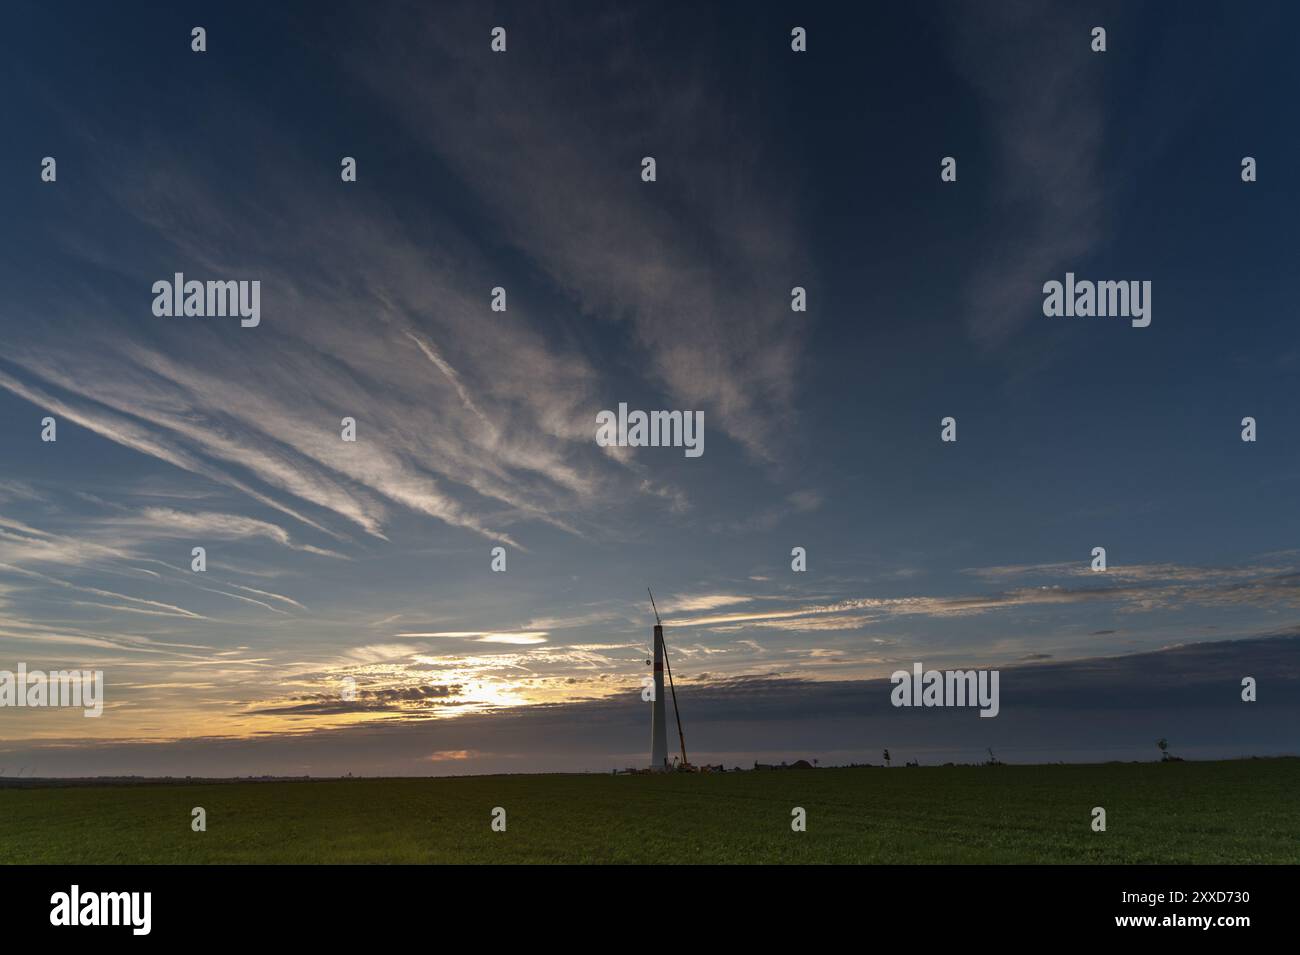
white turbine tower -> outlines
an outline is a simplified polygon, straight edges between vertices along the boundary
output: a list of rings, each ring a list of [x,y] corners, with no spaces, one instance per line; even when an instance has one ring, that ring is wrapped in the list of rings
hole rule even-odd
[[[656,623],[654,628],[653,663],[654,695],[652,705],[652,722],[650,768],[655,771],[667,770],[666,716],[664,694],[664,649],[662,625]]]
[[[653,594],[649,593],[656,620],[654,628],[653,659],[654,698],[652,704],[650,771],[666,771],[671,769],[668,760],[666,734],[666,709],[664,697],[664,674],[666,665],[681,744],[681,765],[684,769],[688,765],[676,696],[671,674],[671,664],[667,662],[666,649],[663,636],[663,628],[653,601]]]

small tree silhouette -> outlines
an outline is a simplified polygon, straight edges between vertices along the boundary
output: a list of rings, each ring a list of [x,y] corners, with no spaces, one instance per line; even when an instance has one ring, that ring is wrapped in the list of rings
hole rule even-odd
[[[1168,761],[1170,757],[1168,751],[1168,743],[1167,739],[1163,737],[1157,741],[1157,745],[1162,754],[1161,761]]]
[[[890,765],[891,758],[888,749],[883,750],[883,758],[886,763],[887,767]]]

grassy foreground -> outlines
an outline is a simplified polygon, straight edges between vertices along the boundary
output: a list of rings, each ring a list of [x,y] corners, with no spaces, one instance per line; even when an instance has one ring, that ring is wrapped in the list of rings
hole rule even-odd
[[[847,769],[632,777],[557,775],[0,789],[0,863],[1295,863],[1300,860],[1300,758],[1200,763]],[[191,832],[191,808],[207,810],[207,832]],[[499,805],[507,812],[507,832],[492,832],[491,813]],[[1091,831],[1092,807],[1106,808],[1107,832]],[[791,809],[807,810],[807,832],[791,831]]]

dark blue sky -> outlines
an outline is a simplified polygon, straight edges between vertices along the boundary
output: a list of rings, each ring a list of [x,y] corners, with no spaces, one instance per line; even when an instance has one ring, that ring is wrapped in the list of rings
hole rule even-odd
[[[926,4],[923,9],[747,4],[591,5],[382,5],[325,11],[315,5],[15,6],[0,44],[3,106],[0,368],[0,667],[102,667],[110,689],[106,715],[2,711],[0,745],[323,731],[395,711],[283,715],[353,676],[364,691],[396,697],[404,723],[463,710],[463,751],[487,754],[475,727],[521,705],[639,702],[650,583],[662,596],[676,665],[689,686],[753,676],[850,684],[911,667],[1084,660],[1285,631],[1297,624],[1297,434],[1300,343],[1294,327],[1296,127],[1287,112],[1300,72],[1289,45],[1300,16],[1283,4],[1191,4],[1173,17],[1156,5]],[[1152,282],[1152,323],[1044,317],[1041,286],[1071,271],[1081,278]],[[619,406],[704,411],[706,451],[598,448],[594,414]],[[173,276],[261,281],[262,322],[153,316],[151,285]],[[1277,736],[1259,732],[1238,749],[1277,751]],[[808,313],[789,311],[791,286],[808,288]],[[790,52],[790,27],[808,29],[808,53]],[[340,182],[340,157],[357,157],[358,182]],[[342,416],[358,419],[358,443],[339,441]],[[958,442],[940,443],[940,418],[957,418]],[[194,545],[208,548],[206,576],[189,570]],[[957,158],[958,182],[939,182],[942,156]],[[1258,159],[1259,182],[1241,182],[1241,157]],[[58,442],[40,442],[43,416],[59,420]],[[1107,574],[1088,570],[1094,546],[1107,548]],[[508,312],[489,310],[492,287],[508,289]],[[495,25],[508,28],[507,53],[489,51]],[[791,572],[791,547],[807,548],[808,572]],[[190,51],[193,26],[208,29],[208,52]],[[39,180],[43,156],[58,159],[57,182]],[[1239,440],[1245,415],[1258,419],[1259,441]],[[508,551],[506,574],[488,568],[496,545]],[[658,161],[657,182],[640,181],[644,155]],[[1088,48],[1097,25],[1107,28],[1108,52]],[[537,745],[531,769],[559,758]]]

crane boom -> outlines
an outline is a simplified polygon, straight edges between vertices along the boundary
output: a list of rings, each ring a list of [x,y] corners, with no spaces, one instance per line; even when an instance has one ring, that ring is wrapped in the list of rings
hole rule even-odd
[[[683,768],[689,765],[687,758],[682,727],[675,689],[675,685],[672,677],[671,664],[666,651],[666,642],[664,648],[664,658],[668,673],[671,692],[674,704],[674,711],[678,730],[681,749]]]

